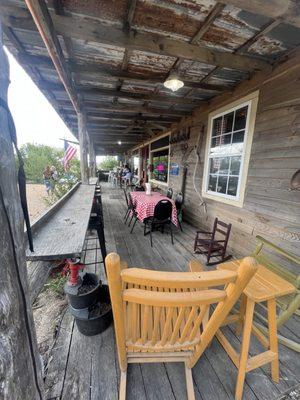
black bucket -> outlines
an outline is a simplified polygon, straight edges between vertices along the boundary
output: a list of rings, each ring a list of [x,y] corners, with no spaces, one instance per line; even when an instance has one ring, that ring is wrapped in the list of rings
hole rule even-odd
[[[113,319],[108,286],[103,284],[100,288],[100,294],[98,300],[98,302],[91,306],[83,309],[77,309],[71,306],[69,306],[71,314],[75,317],[75,319],[79,332],[87,336],[92,336],[101,333],[108,328],[111,324]]]
[[[84,309],[97,303],[101,296],[101,284],[96,274],[90,273],[85,274],[95,285],[95,287],[86,293],[78,294],[78,292],[74,292],[74,289],[66,284],[65,287],[65,292],[68,296],[69,302],[72,308],[77,309]],[[80,290],[80,287],[77,289]]]

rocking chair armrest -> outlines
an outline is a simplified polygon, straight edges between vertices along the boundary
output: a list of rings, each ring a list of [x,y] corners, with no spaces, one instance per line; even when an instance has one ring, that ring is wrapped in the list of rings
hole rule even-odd
[[[223,243],[221,242],[225,243],[227,241],[225,240],[213,240],[213,242],[219,243]]]

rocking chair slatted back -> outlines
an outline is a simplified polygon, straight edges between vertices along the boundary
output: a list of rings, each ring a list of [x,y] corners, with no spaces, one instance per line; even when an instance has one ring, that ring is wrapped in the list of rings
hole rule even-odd
[[[252,258],[246,258],[237,271],[173,272],[156,271],[138,268],[125,268],[121,270],[120,259],[117,254],[112,253],[106,257],[107,274],[113,311],[118,352],[120,367],[122,371],[126,371],[128,362],[143,362],[174,361],[174,356],[185,362],[186,368],[191,369],[195,364],[238,299],[243,290],[256,271],[256,261]],[[211,304],[216,304],[215,309],[204,325],[203,321]]]

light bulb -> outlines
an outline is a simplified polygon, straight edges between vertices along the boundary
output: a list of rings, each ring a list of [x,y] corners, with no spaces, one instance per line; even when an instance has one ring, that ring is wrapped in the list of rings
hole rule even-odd
[[[165,87],[173,91],[174,92],[178,90],[184,86],[184,82],[178,78],[179,77],[175,74],[172,74],[165,80],[164,85]]]

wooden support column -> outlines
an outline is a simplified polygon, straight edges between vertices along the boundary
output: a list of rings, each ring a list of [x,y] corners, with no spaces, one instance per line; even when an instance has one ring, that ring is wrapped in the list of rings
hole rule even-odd
[[[139,152],[139,161],[138,174],[139,182],[142,178],[142,171],[143,165],[142,154],[142,150],[140,147]]]
[[[17,183],[17,176],[13,148],[9,128],[8,112],[0,105],[0,225],[1,229],[0,272],[1,289],[0,294],[0,310],[1,332],[0,350],[1,354],[0,361],[0,399],[28,399],[37,400],[44,399],[44,394],[41,367],[41,361],[38,353],[36,337],[29,294],[24,243],[24,223]],[[9,80],[9,67],[7,57],[3,49],[3,41],[2,28],[0,23],[0,98],[6,103]]]
[[[96,177],[96,158],[95,154],[94,145],[93,141],[91,137],[89,137],[89,160],[90,176]]]
[[[88,143],[86,125],[86,117],[84,113],[81,112],[77,114],[78,118],[78,136],[80,148],[80,159],[81,175],[82,183],[84,184],[88,184],[89,180],[88,165],[88,156],[87,158],[88,150]]]

